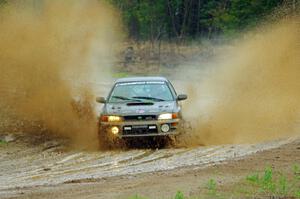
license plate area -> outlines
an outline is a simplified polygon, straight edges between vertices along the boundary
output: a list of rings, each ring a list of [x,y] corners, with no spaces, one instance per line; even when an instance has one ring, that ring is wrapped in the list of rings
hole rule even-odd
[[[133,128],[131,129],[148,129],[148,125],[135,125],[131,127]]]
[[[133,125],[131,126],[124,126],[123,129],[123,134],[126,135],[134,135],[138,134],[139,135],[143,134],[158,133],[157,128],[157,126],[155,125]]]

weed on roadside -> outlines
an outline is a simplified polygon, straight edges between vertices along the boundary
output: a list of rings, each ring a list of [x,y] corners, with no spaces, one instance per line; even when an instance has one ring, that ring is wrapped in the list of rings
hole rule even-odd
[[[0,146],[3,146],[8,144],[9,143],[4,140],[0,140]]]
[[[296,165],[293,165],[293,173],[296,180],[300,180],[300,166],[298,164],[294,164]]]
[[[251,183],[254,184],[258,185],[259,183],[259,174],[257,173],[251,175],[248,175],[246,178],[246,180]]]
[[[115,78],[122,78],[127,77],[130,75],[128,73],[124,72],[116,72],[115,74],[114,72],[112,76]]]
[[[268,191],[272,193],[274,193],[276,188],[275,185],[275,183],[273,181],[273,172],[272,168],[268,167],[265,170],[261,183],[261,189],[262,187],[263,191],[268,192]]]
[[[135,195],[129,198],[127,199],[148,199],[137,195]]]
[[[202,193],[200,196],[194,197],[189,197],[185,196],[183,192],[177,191],[175,195],[170,199],[202,199],[241,198],[287,198],[300,199],[300,169],[299,165],[294,165],[292,168],[292,174],[294,175],[288,177],[281,172],[274,172],[271,167],[266,167],[263,174],[255,173],[248,175],[244,180],[233,186],[230,192],[222,191],[222,189],[218,191],[217,186],[217,182],[213,179],[209,179],[205,185],[206,193]],[[130,198],[128,199],[147,199],[136,195]]]
[[[206,187],[208,190],[209,195],[215,196],[217,191],[216,189],[217,185],[216,181],[214,179],[210,179],[208,182]]]
[[[248,190],[251,189],[252,191],[251,195],[258,195],[262,194],[263,195],[283,197],[293,197],[300,198],[299,181],[300,183],[299,170],[300,172],[299,166],[295,165],[293,167],[293,171],[294,175],[291,179],[287,178],[284,174],[280,172],[279,171],[277,175],[274,175],[273,169],[269,167],[265,168],[264,174],[261,176],[257,173],[250,175],[246,176],[246,180],[248,184]]]
[[[175,195],[174,199],[185,199],[185,198],[184,194],[180,191],[177,191],[176,195]]]

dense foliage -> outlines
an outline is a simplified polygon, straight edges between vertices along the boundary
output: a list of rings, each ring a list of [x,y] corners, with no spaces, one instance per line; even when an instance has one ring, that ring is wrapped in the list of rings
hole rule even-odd
[[[169,39],[202,38],[210,38],[216,35],[230,35],[249,27],[253,27],[273,11],[281,7],[290,7],[293,12],[299,11],[300,4],[300,0],[98,0],[101,1],[106,1],[110,3],[121,11],[123,21],[128,30],[129,37],[136,40],[144,40],[157,41],[163,39]],[[22,0],[34,4],[41,4],[44,0]],[[9,0],[0,0],[0,6],[7,4]]]
[[[122,11],[124,21],[128,28],[129,36],[134,39],[157,40],[163,38],[175,38],[184,39],[182,38],[206,37],[210,38],[214,35],[223,34],[228,35],[244,29],[253,26],[266,16],[270,14],[273,10],[285,4],[292,4],[292,6],[299,6],[299,0],[108,0]]]

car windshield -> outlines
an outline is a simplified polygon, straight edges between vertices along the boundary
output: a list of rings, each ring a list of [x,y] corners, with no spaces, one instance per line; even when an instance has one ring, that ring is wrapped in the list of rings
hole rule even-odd
[[[111,94],[109,99],[109,103],[130,102],[137,102],[154,101],[152,102],[161,101],[170,101],[174,100],[174,99],[170,90],[166,82],[160,81],[156,81],[152,82],[135,82],[117,83],[114,88]]]

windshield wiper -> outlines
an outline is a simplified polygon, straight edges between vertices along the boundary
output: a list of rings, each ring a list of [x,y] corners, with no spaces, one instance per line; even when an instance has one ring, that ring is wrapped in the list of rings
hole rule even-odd
[[[157,101],[166,101],[164,100],[159,98],[151,97],[141,96],[137,96],[132,98],[139,99],[143,99]]]
[[[122,96],[112,96],[112,98],[120,99],[126,101],[136,101],[140,102],[141,100],[130,98]]]

